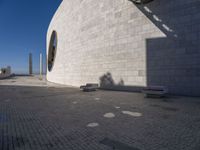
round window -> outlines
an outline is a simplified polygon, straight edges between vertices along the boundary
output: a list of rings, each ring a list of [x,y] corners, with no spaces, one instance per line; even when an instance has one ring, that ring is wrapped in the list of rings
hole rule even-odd
[[[52,70],[54,63],[56,54],[57,46],[57,35],[56,31],[53,31],[51,37],[49,46],[48,55],[48,71],[50,72]]]

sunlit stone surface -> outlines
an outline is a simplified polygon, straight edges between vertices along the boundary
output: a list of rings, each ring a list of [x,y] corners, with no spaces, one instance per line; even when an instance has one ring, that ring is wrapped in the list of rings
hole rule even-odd
[[[97,123],[90,123],[86,126],[89,127],[96,127],[100,125]]]
[[[120,109],[120,107],[119,106],[115,106],[116,109]]]
[[[200,9],[199,0],[174,0],[170,2],[166,0],[156,0],[144,5],[136,4],[128,0],[64,0],[61,4],[50,23],[47,35],[47,56],[49,51],[50,39],[54,30],[57,34],[57,39],[55,57],[52,70],[47,72],[47,80],[57,83],[79,87],[87,83],[100,83],[101,87],[111,89],[135,91],[140,86],[164,86],[168,87],[170,94],[177,94],[195,96],[200,96],[200,73],[200,60],[200,35],[199,21],[200,15],[199,11]]]
[[[113,113],[108,113],[104,114],[104,117],[107,118],[114,118],[115,116],[115,114]]]
[[[141,117],[142,115],[142,113],[136,112],[126,111],[122,111],[123,114],[129,115],[135,117]]]
[[[101,99],[99,98],[95,98],[95,100],[99,101]]]

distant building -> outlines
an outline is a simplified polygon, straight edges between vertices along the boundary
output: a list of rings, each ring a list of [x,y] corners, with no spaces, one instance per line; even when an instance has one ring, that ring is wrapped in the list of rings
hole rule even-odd
[[[200,96],[200,1],[198,0],[148,0],[146,1],[140,0],[64,0],[63,1],[55,14],[50,24],[47,35],[47,53],[48,57],[47,74],[47,79],[52,82],[75,86],[79,86],[88,83],[99,83],[103,87],[114,89],[133,90],[139,87],[154,85],[159,86],[166,86],[171,94],[175,94],[195,96]],[[141,4],[143,2],[146,4]]]
[[[11,67],[9,66],[6,68],[1,68],[0,71],[0,79],[5,78],[11,76]]]

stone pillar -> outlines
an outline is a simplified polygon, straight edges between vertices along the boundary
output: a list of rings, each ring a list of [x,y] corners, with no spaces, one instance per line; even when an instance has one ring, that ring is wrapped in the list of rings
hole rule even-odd
[[[33,74],[32,65],[32,53],[29,53],[29,75],[32,75]]]
[[[42,57],[42,53],[40,53],[40,77],[42,80],[43,70],[43,65],[42,61],[43,61]]]

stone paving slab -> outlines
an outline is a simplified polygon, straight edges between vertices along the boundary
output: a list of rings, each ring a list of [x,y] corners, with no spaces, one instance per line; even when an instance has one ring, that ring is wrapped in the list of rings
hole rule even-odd
[[[69,87],[73,88],[70,86],[68,86],[54,83],[50,82],[49,83],[46,79],[46,77],[44,74],[43,76],[37,75],[31,75],[33,76],[25,75],[27,76],[21,75],[14,75],[16,76],[12,76],[5,79],[0,79],[0,87],[1,85],[4,86],[2,85],[13,86],[23,86],[34,87],[32,86],[37,87],[55,87],[53,86],[60,87]]]
[[[4,85],[0,85],[0,149],[3,150],[114,150],[112,149],[121,150],[200,150],[200,98],[182,97],[171,97],[167,99],[146,99],[142,94],[134,93],[107,91],[100,91],[85,93],[80,91],[79,89],[66,87],[33,86],[11,85],[13,86]]]

